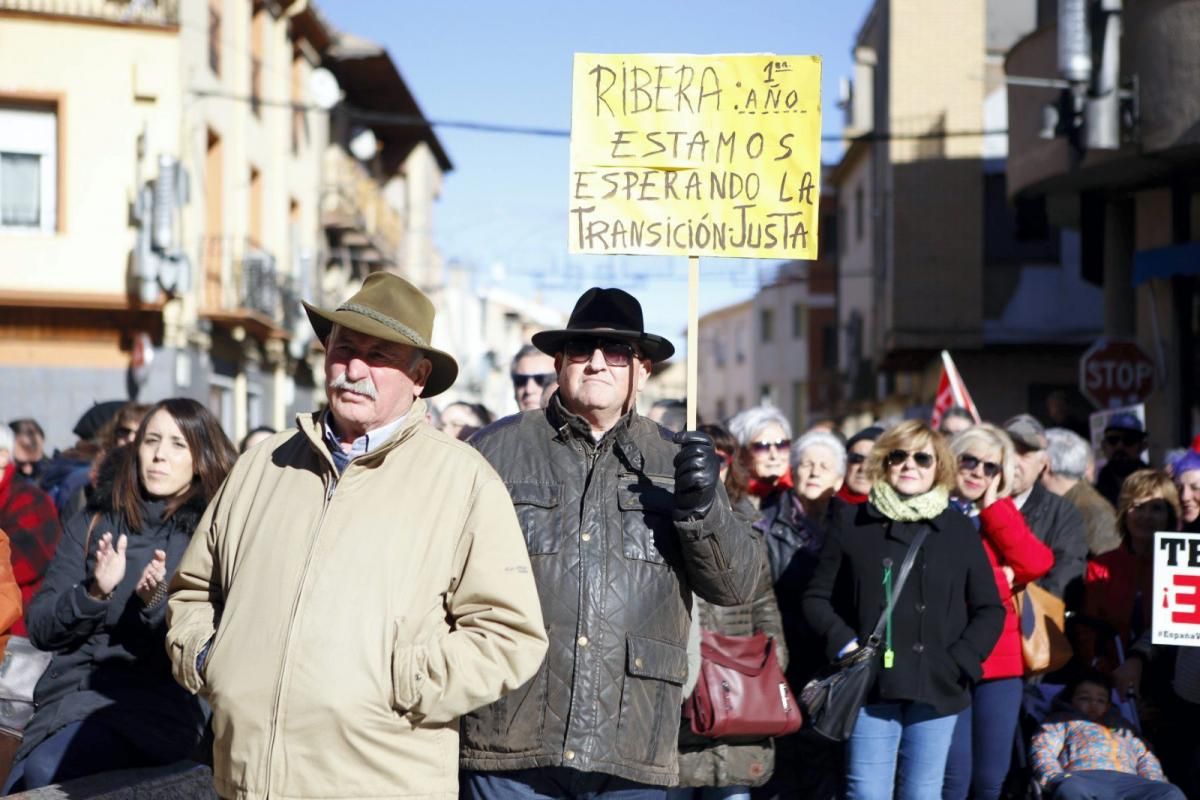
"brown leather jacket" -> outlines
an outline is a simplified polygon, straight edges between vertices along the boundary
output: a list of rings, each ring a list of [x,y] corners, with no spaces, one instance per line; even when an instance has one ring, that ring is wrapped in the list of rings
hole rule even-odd
[[[536,677],[504,698],[462,719],[462,765],[465,769],[491,771],[557,766],[610,774],[648,784],[674,786],[677,774],[677,739],[682,686],[688,673],[686,648],[692,592],[720,606],[750,602],[759,578],[759,545],[748,523],[733,514],[722,488],[712,509],[701,522],[674,522],[674,458],[679,449],[666,430],[632,411],[596,443],[585,421],[565,411],[555,395],[549,407],[506,418],[479,432],[471,441],[504,479],[515,505],[529,552],[551,645]]]

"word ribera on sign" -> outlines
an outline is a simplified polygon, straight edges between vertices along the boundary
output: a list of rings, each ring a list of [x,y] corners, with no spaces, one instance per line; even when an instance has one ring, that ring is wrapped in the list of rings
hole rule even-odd
[[[739,55],[732,56],[576,54],[575,61],[572,123],[569,239],[570,252],[816,258],[820,175],[820,59],[810,56]]]

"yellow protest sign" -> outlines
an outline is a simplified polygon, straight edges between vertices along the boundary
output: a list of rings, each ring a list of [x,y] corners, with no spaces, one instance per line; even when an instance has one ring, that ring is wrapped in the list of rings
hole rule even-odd
[[[740,55],[574,55],[568,249],[573,253],[637,254],[816,259],[820,176],[820,58],[816,56]]]

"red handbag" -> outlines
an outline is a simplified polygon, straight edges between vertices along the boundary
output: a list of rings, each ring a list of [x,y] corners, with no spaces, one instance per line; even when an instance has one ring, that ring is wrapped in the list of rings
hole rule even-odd
[[[775,653],[775,640],[761,632],[751,636],[728,636],[701,629],[701,667],[695,690],[684,704],[684,716],[689,719],[691,730],[698,735],[716,739],[734,738],[757,739],[787,735],[800,729],[803,721],[800,710],[788,685]]]

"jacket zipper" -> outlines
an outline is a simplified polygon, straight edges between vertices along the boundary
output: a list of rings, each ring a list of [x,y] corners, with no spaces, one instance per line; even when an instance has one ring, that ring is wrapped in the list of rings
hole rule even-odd
[[[266,797],[270,798],[272,789],[274,750],[277,737],[284,678],[289,658],[290,644],[296,623],[298,606],[303,594],[316,546],[326,514],[338,482],[338,476],[334,473],[330,478],[325,494],[323,505],[308,550],[296,594],[293,601],[278,672],[268,748],[266,766],[267,782]]]

